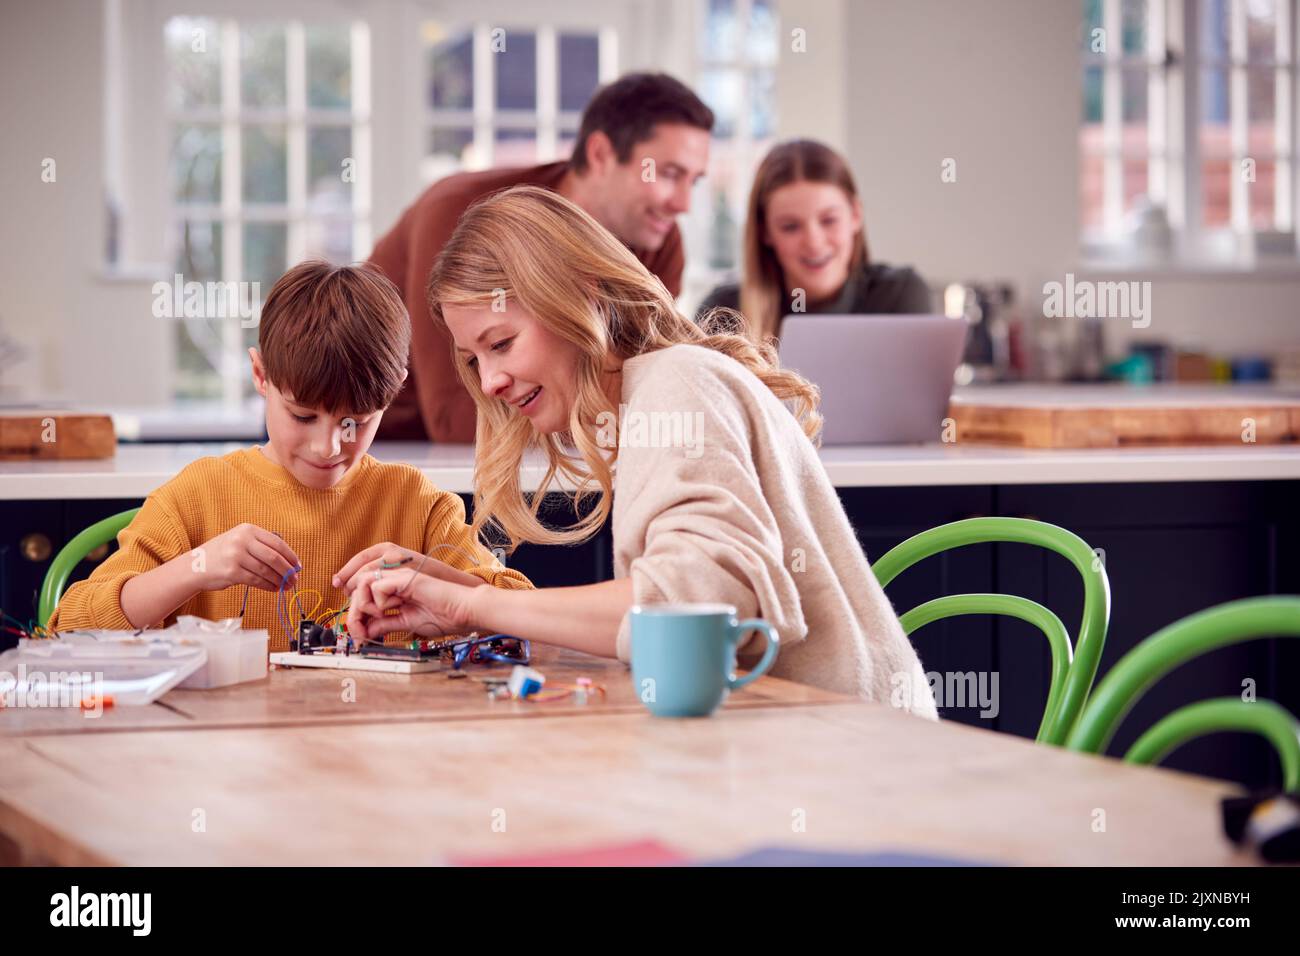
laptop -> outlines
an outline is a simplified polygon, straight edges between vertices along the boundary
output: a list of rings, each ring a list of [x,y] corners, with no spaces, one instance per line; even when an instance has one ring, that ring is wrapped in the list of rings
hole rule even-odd
[[[824,417],[823,445],[940,442],[956,370],[963,355],[968,321],[937,315],[824,315],[796,314],[782,322],[779,348],[780,366],[794,370],[821,387],[820,411]]]

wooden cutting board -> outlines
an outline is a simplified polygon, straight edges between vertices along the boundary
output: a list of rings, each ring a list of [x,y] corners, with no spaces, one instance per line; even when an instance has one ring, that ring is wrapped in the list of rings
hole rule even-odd
[[[1109,448],[1123,446],[1229,444],[1273,444],[1300,441],[1300,398],[1261,390],[1241,391],[1228,387],[1149,386],[1145,387],[1068,385],[1058,387],[1032,386],[966,390],[954,396],[950,408],[958,443],[991,443],[1033,448]]]
[[[50,411],[24,410],[20,412],[0,412],[0,460],[100,459],[114,457],[116,449],[116,437],[112,421],[109,415]]]

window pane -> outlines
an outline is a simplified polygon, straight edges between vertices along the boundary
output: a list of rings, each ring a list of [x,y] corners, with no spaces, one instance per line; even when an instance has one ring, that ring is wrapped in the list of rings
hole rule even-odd
[[[1247,58],[1249,62],[1267,63],[1275,60],[1276,26],[1277,13],[1276,0],[1244,0],[1247,22]],[[1202,0],[1200,24],[1202,54],[1206,56],[1225,61],[1230,57],[1231,43],[1231,0]]]
[[[1085,68],[1083,82],[1083,120],[1085,124],[1101,124],[1103,117],[1103,68],[1090,66]]]
[[[279,25],[252,24],[241,27],[240,63],[242,102],[245,107],[262,108],[284,107],[286,101],[286,61],[284,27]]]
[[[738,37],[739,31],[734,0],[707,0],[704,28],[702,36],[703,54],[709,58],[732,60],[738,57]]]
[[[1080,50],[1085,53],[1092,54],[1102,52],[1094,49],[1094,31],[1103,29],[1103,0],[1084,0],[1080,42]]]
[[[177,398],[194,399],[219,397],[221,393],[220,379],[213,362],[220,353],[220,338],[215,322],[204,319],[180,319],[169,323],[175,338],[174,353],[176,357],[174,393]],[[174,269],[187,282],[219,281],[223,278],[222,243],[222,223],[207,221],[185,221],[179,224]]]
[[[1199,30],[1201,38],[1201,48],[1203,55],[1219,60],[1227,60],[1229,56],[1230,42],[1230,0],[1203,0],[1198,6],[1200,15]]]
[[[169,19],[165,28],[165,40],[169,70],[169,102],[174,109],[220,106],[220,33],[216,20],[182,17]]]
[[[429,83],[429,105],[434,108],[447,109],[471,109],[473,84],[473,31],[462,29],[448,32],[435,23],[425,23],[422,29],[427,49],[427,63]]]
[[[222,247],[222,224],[218,221],[185,221],[180,224],[174,265],[175,271],[181,274],[185,281],[195,281],[204,282],[221,280],[223,272]]]
[[[1271,68],[1251,68],[1246,70],[1248,114],[1252,131],[1252,142],[1255,127],[1259,125],[1268,131],[1270,145],[1272,141],[1273,122],[1275,115],[1275,71]]]
[[[557,156],[563,159],[571,156],[576,142],[576,132],[559,132],[557,139]]]
[[[494,157],[493,161],[494,165],[503,167],[529,165],[537,162],[537,153],[536,132],[532,130],[498,129],[495,134]]]
[[[599,69],[598,37],[590,34],[560,34],[558,38],[559,78],[559,109],[567,111],[580,111],[584,109],[598,83]]]
[[[445,128],[439,127],[430,131],[429,140],[429,151],[430,155],[445,157],[459,164],[466,161],[466,153],[472,146],[474,134],[472,129],[466,128]]]
[[[346,181],[344,161],[352,158],[352,131],[348,126],[308,129],[308,161],[307,204],[312,215],[330,212],[349,212],[351,204],[352,173]]]
[[[1126,54],[1141,54],[1145,51],[1147,6],[1146,0],[1123,0],[1121,19],[1122,27],[1122,51]]]
[[[242,131],[243,173],[243,199],[247,202],[282,203],[287,200],[287,190],[285,130],[283,126],[248,125]]]
[[[1230,103],[1229,94],[1228,71],[1224,69],[1203,69],[1201,73],[1200,95],[1201,103],[1201,127],[1202,149],[1216,145],[1206,140],[1207,129],[1215,130],[1212,140],[1222,139],[1219,151],[1226,153],[1229,149],[1229,113]]]
[[[351,30],[347,24],[314,24],[305,27],[306,62],[307,70],[307,101],[309,106],[319,108],[348,108],[351,104],[351,72],[350,68]]]
[[[1249,62],[1267,63],[1276,61],[1276,21],[1277,17],[1276,0],[1246,0],[1247,26],[1247,57]]]
[[[504,46],[503,50],[494,54],[496,70],[497,109],[536,110],[536,38],[532,32],[508,30],[498,42]]]
[[[1080,143],[1080,212],[1082,224],[1085,230],[1094,231],[1101,229],[1103,225],[1104,191],[1104,172],[1103,159],[1099,152],[1089,150],[1091,143],[1081,132]]]
[[[774,134],[775,125],[775,81],[774,70],[759,70],[750,75],[751,135],[755,140],[764,139]]]
[[[215,334],[207,330],[203,320],[182,320],[169,323],[175,338],[176,363],[174,385],[174,394],[177,399],[193,400],[218,398],[221,394],[221,383],[219,375],[207,357],[207,353],[194,339],[202,338],[215,355],[219,354]]]
[[[260,282],[260,299],[265,300],[273,284],[286,270],[287,224],[282,222],[257,222],[243,224],[243,281]]]
[[[1253,228],[1267,230],[1274,228],[1275,223],[1274,208],[1275,196],[1276,160],[1269,158],[1258,158],[1253,162],[1237,163],[1238,173],[1246,179],[1251,224]]]
[[[1148,139],[1147,112],[1148,71],[1144,70],[1124,70],[1122,76],[1122,117],[1123,123],[1122,146],[1125,153],[1130,154],[1146,153]]]
[[[715,114],[714,138],[722,139],[730,137],[735,134],[742,93],[740,73],[733,70],[714,69],[701,71],[699,92],[700,96]]]
[[[1123,159],[1123,180],[1124,210],[1126,214],[1136,207],[1138,199],[1147,195],[1148,191],[1148,158],[1144,153],[1137,155],[1126,155]]]
[[[1201,164],[1201,186],[1203,213],[1203,222],[1206,227],[1223,226],[1230,222],[1231,206],[1231,176],[1234,164],[1228,156],[1217,158],[1204,158]]]
[[[747,58],[751,63],[772,64],[777,61],[777,16],[773,0],[752,0],[749,26],[747,38]]]
[[[172,149],[172,163],[173,195],[178,203],[221,203],[221,135],[218,126],[178,124],[174,131]]]
[[[331,217],[320,219],[310,219],[305,225],[306,256],[310,258],[322,258],[337,264],[346,264],[353,261],[352,242],[353,225],[351,220]]]

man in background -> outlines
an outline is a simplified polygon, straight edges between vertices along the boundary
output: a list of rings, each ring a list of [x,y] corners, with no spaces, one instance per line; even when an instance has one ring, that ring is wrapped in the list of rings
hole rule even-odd
[[[465,210],[482,197],[522,183],[551,188],[575,203],[621,240],[675,297],[680,293],[685,253],[675,217],[689,211],[692,186],[705,174],[714,113],[684,84],[663,73],[632,73],[599,90],[584,111],[571,159],[537,166],[458,173],[434,183],[405,211],[395,226],[377,242],[370,261],[398,286],[411,318],[410,376],[382,422],[378,438],[397,440],[425,439],[446,443],[470,443],[475,439],[475,405],[453,371],[447,334],[430,320],[425,288],[433,263]]]

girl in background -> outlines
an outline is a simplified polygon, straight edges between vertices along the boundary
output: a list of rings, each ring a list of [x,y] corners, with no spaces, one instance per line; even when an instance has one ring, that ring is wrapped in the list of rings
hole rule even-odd
[[[794,140],[774,146],[759,166],[751,192],[743,240],[742,283],[719,286],[709,295],[699,310],[700,319],[716,306],[739,310],[748,320],[751,335],[760,340],[779,335],[782,317],[799,313],[886,314],[933,312],[930,290],[914,269],[870,262],[864,229],[862,210],[852,175],[845,160],[831,148],[813,140]]]

